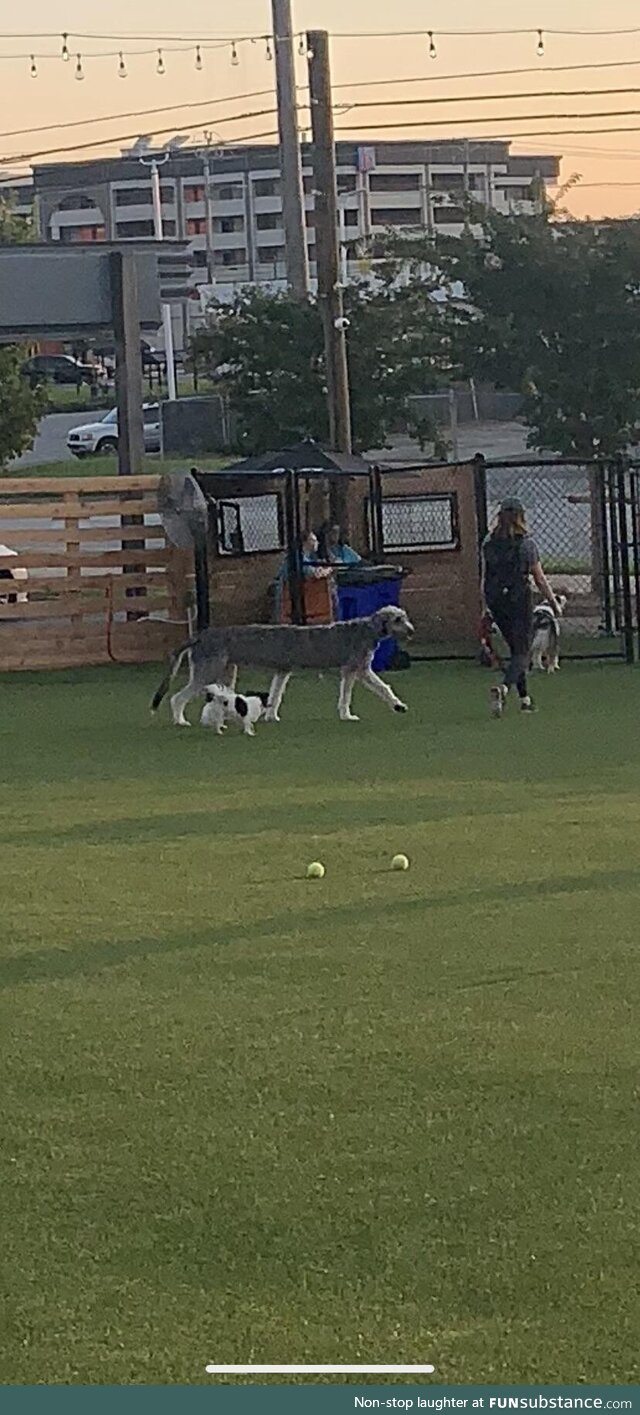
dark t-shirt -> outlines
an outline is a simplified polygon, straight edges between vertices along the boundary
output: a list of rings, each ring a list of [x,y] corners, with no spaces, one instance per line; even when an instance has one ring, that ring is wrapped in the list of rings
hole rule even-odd
[[[531,536],[501,537],[489,534],[483,543],[484,581],[485,596],[488,602],[507,596],[520,596],[527,590],[531,571],[539,559],[538,549],[534,540]]]

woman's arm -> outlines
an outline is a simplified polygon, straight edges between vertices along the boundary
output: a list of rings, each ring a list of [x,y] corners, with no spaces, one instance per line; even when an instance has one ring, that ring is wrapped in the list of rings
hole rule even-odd
[[[560,615],[560,609],[553,590],[550,585],[546,577],[540,561],[536,561],[531,570],[532,577],[537,588],[549,603],[554,613],[558,616]]]

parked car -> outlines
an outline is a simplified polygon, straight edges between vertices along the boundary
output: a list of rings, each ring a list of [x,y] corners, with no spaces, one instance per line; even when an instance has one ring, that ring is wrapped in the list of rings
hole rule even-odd
[[[22,367],[22,373],[33,384],[51,381],[57,384],[72,385],[78,386],[82,383],[93,384],[96,380],[97,371],[94,365],[82,363],[68,355],[52,355],[38,354],[27,360]]]
[[[70,431],[67,438],[67,446],[69,451],[78,458],[94,455],[108,455],[117,452],[118,444],[118,418],[117,409],[113,408],[101,420],[77,426]],[[159,452],[161,448],[160,408],[158,404],[148,404],[143,407],[144,446],[146,452]]]

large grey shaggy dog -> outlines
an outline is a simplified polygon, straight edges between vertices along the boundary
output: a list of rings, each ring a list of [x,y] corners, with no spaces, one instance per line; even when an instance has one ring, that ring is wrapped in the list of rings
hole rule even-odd
[[[208,685],[217,684],[234,688],[238,667],[269,668],[273,673],[265,719],[276,722],[287,684],[294,669],[339,670],[341,675],[338,709],[340,720],[357,721],[351,711],[351,699],[355,682],[360,681],[396,711],[405,712],[406,707],[381,678],[372,670],[371,664],[378,642],[391,636],[401,641],[412,636],[413,627],[405,612],[398,607],[388,606],[367,618],[320,626],[258,625],[207,629],[178,648],[170,658],[168,670],[152,701],[154,713],[164,698],[186,655],[191,663],[189,683],[171,698],[173,722],[186,727],[185,708],[192,699],[204,693]]]

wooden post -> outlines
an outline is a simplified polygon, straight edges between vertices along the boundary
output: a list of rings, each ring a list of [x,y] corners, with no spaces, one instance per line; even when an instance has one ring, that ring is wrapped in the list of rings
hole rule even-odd
[[[116,398],[118,413],[118,475],[139,475],[143,469],[144,446],[142,413],[143,391],[136,266],[134,253],[125,251],[113,251],[110,257],[113,322],[116,357]]]

